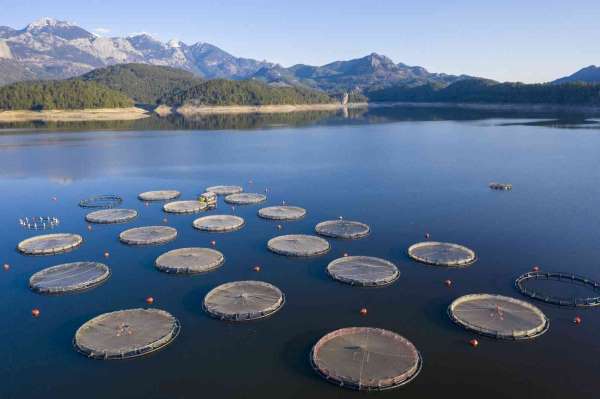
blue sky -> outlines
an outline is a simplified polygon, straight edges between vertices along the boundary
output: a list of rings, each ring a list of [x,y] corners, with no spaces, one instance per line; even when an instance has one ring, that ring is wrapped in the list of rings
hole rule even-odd
[[[373,52],[385,54],[397,62],[422,66],[433,72],[463,73],[506,81],[541,82],[551,80],[591,64],[600,64],[600,0],[519,0],[444,0],[389,0],[385,1],[331,0],[276,1],[264,0],[160,0],[0,0],[0,24],[19,28],[36,19],[48,17],[74,22],[89,30],[109,36],[119,36],[145,31],[165,40],[176,38],[188,43],[200,41],[212,43],[235,55],[267,60],[289,66],[298,63],[321,65],[336,60],[360,57]]]

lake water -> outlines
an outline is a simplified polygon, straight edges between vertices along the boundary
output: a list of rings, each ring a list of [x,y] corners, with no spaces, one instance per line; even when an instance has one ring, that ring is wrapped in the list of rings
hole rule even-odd
[[[310,347],[326,332],[348,326],[375,326],[395,331],[414,342],[425,360],[421,374],[411,383],[398,389],[369,395],[381,397],[436,398],[445,395],[467,398],[596,398],[600,389],[600,309],[571,309],[535,302],[550,319],[550,331],[535,340],[514,342],[482,338],[476,350],[467,344],[474,335],[453,324],[445,313],[448,304],[462,294],[486,292],[523,298],[514,287],[514,279],[538,264],[543,270],[574,272],[600,281],[600,127],[592,115],[521,114],[450,109],[387,109],[345,115],[320,113],[289,116],[210,117],[195,121],[150,120],[108,125],[12,125],[0,133],[0,262],[12,265],[9,271],[0,271],[0,398],[347,398],[367,395],[337,387],[322,380],[308,364]],[[146,306],[144,298],[154,296],[154,306],[168,311],[181,321],[181,334],[169,347],[146,357],[121,361],[90,360],[73,350],[75,329],[90,318],[108,311]],[[193,229],[192,222],[198,215],[164,215],[159,204],[145,205],[136,198],[141,191],[177,188],[185,199],[195,198],[205,187],[217,184],[240,184],[249,192],[268,192],[268,204],[289,203],[309,210],[305,219],[281,224],[257,218],[258,205],[236,207],[235,214],[246,218],[246,227],[234,233],[212,234]],[[268,319],[238,324],[213,319],[202,312],[202,299],[209,290],[224,282],[256,278],[277,285],[286,295],[285,307]],[[340,216],[370,224],[373,234],[359,241],[331,240],[332,250],[322,257],[293,259],[269,253],[265,242],[278,234],[312,233],[316,223]],[[109,281],[96,289],[75,295],[41,296],[27,289],[29,276],[45,267],[81,259],[104,262],[113,269]],[[333,281],[325,272],[326,265],[343,254],[379,256],[397,263],[402,276],[386,288],[356,288]],[[56,256],[28,257],[16,253],[17,242],[36,233],[19,227],[19,216],[56,215],[62,223],[54,231],[80,233],[86,241],[78,250]],[[212,239],[226,256],[226,265],[211,273],[184,277],[163,274],[152,266],[159,254],[179,247],[208,246]],[[422,240],[427,231],[434,240],[457,242],[477,250],[479,259],[473,266],[457,271],[413,263],[406,255],[407,246]],[[123,207],[138,209],[140,217],[124,225],[95,226],[89,232],[79,200],[93,195],[112,193],[124,197]],[[117,234],[130,227],[161,224],[166,216],[180,236],[166,245],[137,248],[120,244]],[[501,192],[488,189],[489,181],[512,182],[514,190]],[[233,212],[220,198],[217,213]],[[31,317],[31,308],[41,309],[40,318]],[[358,315],[361,307],[369,308],[367,317]],[[580,326],[572,322],[577,314],[584,320]],[[251,270],[256,263],[262,266],[260,274]],[[452,289],[444,286],[445,279],[453,280]]]

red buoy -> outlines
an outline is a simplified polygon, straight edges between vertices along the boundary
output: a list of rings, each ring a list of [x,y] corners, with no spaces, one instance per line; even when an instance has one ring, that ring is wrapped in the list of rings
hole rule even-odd
[[[540,271],[540,267],[536,265],[537,266],[533,266],[532,270],[535,272],[536,272]]]
[[[213,240],[210,242],[211,246],[214,246],[212,247],[216,246],[216,242],[217,241]]]
[[[8,271],[10,269],[10,265],[6,263],[3,265],[3,267],[4,271]]]
[[[104,252],[104,257],[108,258],[110,255],[111,254],[107,251]]]
[[[253,270],[256,272],[260,272],[261,268],[259,265],[255,265],[257,266],[254,266]]]
[[[447,287],[451,287],[452,285],[452,281],[448,279],[447,280],[446,279],[444,283]]]
[[[32,309],[31,313],[33,317],[39,317],[41,312],[40,311],[38,308],[33,308],[35,309]]]
[[[367,309],[363,307],[363,308],[360,309],[360,315],[362,316],[366,316],[368,312],[368,310]]]
[[[479,343],[478,340],[473,338],[473,339],[470,340],[469,343],[472,347],[478,347]]]
[[[578,325],[582,323],[582,320],[580,316],[576,316],[573,321],[574,321],[574,323]]]
[[[154,302],[154,298],[151,296],[150,296],[146,298],[146,303],[149,304],[153,304]]]

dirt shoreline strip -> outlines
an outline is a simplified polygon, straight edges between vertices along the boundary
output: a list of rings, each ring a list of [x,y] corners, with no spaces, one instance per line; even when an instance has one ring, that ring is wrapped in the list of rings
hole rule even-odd
[[[152,114],[143,109],[134,107],[128,108],[87,109],[77,110],[48,110],[38,111],[20,110],[0,111],[0,122],[47,121],[63,122],[78,121],[103,121],[134,120],[148,117]]]
[[[364,108],[368,107],[367,103],[351,103],[346,105],[339,103],[327,103],[323,104],[307,104],[285,105],[274,105],[244,106],[239,105],[231,106],[191,106],[187,105],[177,108],[175,112],[184,116],[202,114],[233,114],[256,113],[284,113],[308,111],[319,111],[336,110],[346,108]],[[155,111],[160,114],[164,114],[164,107],[160,113],[158,109]]]

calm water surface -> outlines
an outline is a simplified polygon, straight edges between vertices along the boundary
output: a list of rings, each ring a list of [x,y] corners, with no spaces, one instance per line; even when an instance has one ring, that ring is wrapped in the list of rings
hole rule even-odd
[[[600,309],[577,310],[536,303],[552,321],[548,333],[529,342],[502,342],[481,337],[477,350],[466,344],[473,335],[452,324],[446,314],[447,305],[459,295],[482,292],[521,297],[514,287],[514,278],[537,264],[546,270],[574,272],[600,280],[600,131],[596,122],[540,116],[483,115],[475,111],[445,111],[432,115],[420,110],[385,110],[365,115],[307,117],[287,127],[290,121],[258,117],[235,128],[241,122],[223,117],[210,125],[171,122],[113,131],[111,126],[78,126],[96,131],[62,131],[63,126],[44,126],[46,130],[30,132],[30,126],[14,126],[0,134],[0,262],[12,265],[9,272],[0,271],[0,357],[0,398],[341,398],[370,396],[438,399],[442,395],[467,398],[596,398],[600,389]],[[423,372],[410,384],[396,390],[371,394],[347,391],[319,379],[308,363],[309,348],[326,332],[348,326],[374,326],[392,330],[410,339],[420,350],[424,360]],[[160,204],[145,205],[136,198],[139,192],[156,189],[178,189],[187,200],[214,184],[240,184],[249,192],[269,190],[268,204],[288,203],[309,209],[305,220],[283,223],[283,230],[255,215],[260,206],[238,206],[234,211],[248,222],[242,230],[224,235],[193,230],[192,222],[198,215],[168,215],[168,225],[178,228],[178,240],[165,245],[136,248],[121,244],[116,237],[125,228],[164,223]],[[145,306],[144,297],[154,296],[155,306],[167,310],[181,321],[181,334],[168,348],[146,357],[122,361],[98,361],[85,358],[72,348],[73,333],[85,321],[103,312]],[[286,294],[286,305],[272,317],[256,322],[237,324],[211,319],[200,308],[204,295],[219,283],[256,278],[275,284]],[[330,240],[333,249],[322,257],[292,260],[267,251],[266,240],[282,233],[312,233],[315,223],[340,216],[369,223],[373,234],[359,241]],[[80,295],[42,296],[28,290],[29,275],[51,265],[82,260],[106,262],[113,272],[106,284]],[[354,288],[331,280],[325,273],[326,264],[344,253],[383,257],[397,263],[402,275],[392,286],[376,289]],[[18,241],[36,234],[17,225],[19,216],[58,215],[62,224],[54,231],[80,233],[86,241],[78,250],[57,256],[25,257],[15,251]],[[208,246],[212,239],[226,256],[225,266],[212,273],[186,277],[167,275],[154,269],[153,260],[165,251],[186,246]],[[407,246],[421,240],[428,231],[433,239],[464,244],[476,250],[480,259],[472,267],[456,271],[413,263],[405,255]],[[141,216],[126,225],[96,226],[88,232],[78,201],[93,194],[119,193],[124,199],[123,207],[137,209]],[[495,192],[486,187],[490,181],[512,182],[512,192]],[[220,201],[217,213],[232,213],[232,209]],[[42,312],[36,320],[29,314],[35,306]],[[579,314],[584,322],[576,327],[571,320]],[[369,309],[368,317],[359,316],[361,306]],[[449,278],[455,283],[449,290],[442,282]],[[259,274],[251,270],[257,263],[263,267]],[[221,130],[199,130],[204,126]]]

